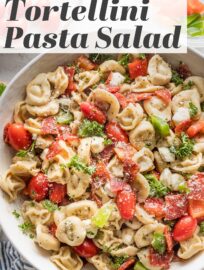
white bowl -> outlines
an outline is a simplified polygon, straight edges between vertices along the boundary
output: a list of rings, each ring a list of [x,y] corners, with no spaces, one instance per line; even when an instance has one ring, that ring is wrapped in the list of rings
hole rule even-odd
[[[31,81],[38,73],[52,71],[59,65],[71,62],[79,55],[63,54],[45,54],[37,57],[32,61],[16,75],[8,86],[0,101],[0,154],[1,152],[0,171],[1,175],[7,170],[11,162],[12,154],[11,149],[3,142],[3,131],[5,124],[12,119],[13,110],[16,103],[25,97],[25,87],[29,81]],[[4,194],[0,190],[0,223],[5,233],[11,242],[27,261],[31,263],[36,269],[43,270],[57,270],[57,268],[50,262],[48,253],[37,247],[30,238],[22,234],[18,227],[19,223],[12,214],[13,210],[19,207],[19,201],[12,204],[9,204],[6,199]],[[167,61],[173,65],[178,65],[180,60],[188,64],[193,73],[194,74],[204,76],[204,59],[201,54],[189,49],[188,54],[175,55],[171,54],[167,54],[163,56]],[[204,255],[200,254],[187,262],[188,263],[174,263],[171,267],[172,270],[190,270],[194,269],[199,270],[204,270]]]

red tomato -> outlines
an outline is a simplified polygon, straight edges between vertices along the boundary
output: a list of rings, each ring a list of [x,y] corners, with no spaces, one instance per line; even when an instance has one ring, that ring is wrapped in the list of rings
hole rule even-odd
[[[188,182],[188,187],[190,190],[189,194],[188,195],[188,199],[197,200],[204,200],[204,173],[197,173],[197,174],[192,176],[190,180]]]
[[[55,237],[56,235],[57,225],[54,223],[53,223],[49,226],[49,230],[51,234]]]
[[[132,220],[134,216],[136,201],[136,196],[129,185],[126,185],[123,190],[118,192],[116,199],[116,203],[120,213],[121,217],[126,220]]]
[[[47,197],[49,188],[49,183],[47,177],[44,173],[38,173],[36,176],[32,177],[28,185],[28,193],[31,199],[38,201],[42,201],[43,200]]]
[[[66,185],[64,185],[56,183],[52,183],[51,187],[50,188],[49,195],[49,199],[53,202],[57,204],[63,203],[62,202],[66,195]]]
[[[148,64],[147,59],[138,59],[140,58],[136,59],[131,63],[128,64],[129,72],[131,80],[132,79],[134,79],[139,76],[146,76],[147,74],[147,70]]]
[[[120,93],[116,93],[113,95],[115,95],[118,100],[118,101],[123,109],[126,107],[127,107],[128,103],[129,103],[126,97]]]
[[[114,142],[123,142],[128,143],[129,139],[128,141],[128,136],[126,132],[115,122],[109,122],[106,126],[105,128],[107,136]]]
[[[66,92],[68,95],[71,92],[76,90],[76,83],[75,85],[74,81],[75,67],[74,66],[72,67],[65,66],[64,68],[65,72],[68,76],[69,81],[68,86]]]
[[[183,216],[187,213],[188,207],[188,203],[185,195],[179,194],[175,194],[177,195],[167,195],[165,198],[166,207],[166,211],[165,216],[167,220],[173,220],[179,218]]]
[[[58,141],[54,141],[50,146],[47,154],[46,157],[48,160],[52,159],[54,157],[62,151],[61,146],[60,146]]]
[[[89,71],[95,69],[96,65],[89,60],[86,56],[81,56],[77,59],[77,63],[78,67],[83,69],[87,71]]]
[[[88,102],[83,102],[80,104],[80,108],[85,117],[89,119],[89,120],[96,121],[101,124],[104,124],[106,121],[106,117],[104,113],[95,106],[92,104]]]
[[[122,264],[118,269],[119,270],[125,270],[135,263],[135,259],[134,258],[130,258]]]
[[[145,201],[144,208],[149,214],[154,216],[160,219],[164,217],[165,217],[165,212],[164,207],[165,209],[164,201],[162,199],[158,198],[147,198]]]
[[[175,129],[175,133],[180,134],[185,131],[187,130],[185,129],[188,129],[192,123],[192,120],[188,119],[190,120],[186,120],[178,124]]]
[[[174,240],[180,242],[180,241],[184,241],[192,237],[197,227],[197,220],[193,218],[190,216],[186,216],[184,217],[183,217],[178,221],[174,227],[173,234],[173,236]]]
[[[167,106],[171,101],[171,92],[169,90],[165,89],[161,90],[154,91],[156,92],[154,94],[158,97],[163,100],[163,101]]]
[[[98,248],[91,239],[85,239],[85,241],[79,246],[73,247],[74,251],[80,256],[84,258],[90,258],[98,254],[99,250]]]
[[[8,123],[4,129],[4,141],[10,145],[13,146],[11,147],[17,151],[24,149],[25,150],[29,148],[32,142],[32,137],[30,133],[26,130],[22,124],[12,123]]]
[[[189,200],[189,214],[194,218],[204,218],[204,201],[202,200]]]
[[[200,120],[202,121],[198,121],[190,126],[187,130],[187,133],[190,138],[195,137],[198,133],[202,132],[200,133],[204,133],[204,121]]]
[[[161,270],[161,268],[164,269],[169,269],[169,265],[173,257],[173,252],[167,253],[163,254],[165,255],[158,254],[160,253],[155,252],[153,248],[151,248],[150,251],[149,258],[150,260],[150,264],[153,266],[159,267]]]
[[[188,15],[197,14],[204,12],[204,4],[200,2],[202,1],[199,0],[187,0],[188,9],[187,9],[188,11]]]
[[[45,118],[42,122],[42,129],[41,131],[43,135],[51,134],[53,135],[57,135],[58,133],[58,126],[56,121],[54,117],[47,117],[49,118]]]
[[[172,252],[173,248],[173,241],[171,233],[169,230],[168,226],[166,226],[164,230],[164,234],[167,245],[167,250],[169,253]]]

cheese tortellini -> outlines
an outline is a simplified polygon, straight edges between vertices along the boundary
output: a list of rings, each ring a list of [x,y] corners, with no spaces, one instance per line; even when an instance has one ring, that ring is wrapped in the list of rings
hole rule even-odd
[[[15,105],[13,119],[4,129],[4,141],[16,151],[7,150],[14,154],[9,167],[0,172],[0,187],[10,201],[20,206],[19,212],[11,210],[20,222],[21,230],[32,237],[34,242],[49,255],[51,260],[59,270],[80,270],[84,269],[111,270],[130,268],[156,270],[170,269],[174,256],[187,260],[204,249],[203,225],[200,220],[204,217],[202,209],[204,183],[204,130],[203,126],[204,78],[190,73],[183,63],[179,68],[170,66],[160,55],[148,55],[132,54],[116,56],[93,54],[81,56],[72,63],[67,63],[47,72],[43,72],[34,77],[25,89],[25,99],[20,101]],[[180,219],[188,219],[190,215],[198,219],[194,230],[186,236],[185,224],[181,226],[177,225]],[[186,241],[177,241],[175,230],[179,231],[178,235]],[[142,72],[137,73],[138,63]]]

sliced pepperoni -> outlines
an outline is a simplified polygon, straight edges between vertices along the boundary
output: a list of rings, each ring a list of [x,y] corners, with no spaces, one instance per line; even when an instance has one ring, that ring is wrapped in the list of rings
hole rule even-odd
[[[149,257],[150,261],[150,264],[153,266],[161,267],[163,269],[169,269],[170,263],[173,257],[173,253],[172,252],[164,254],[165,255],[159,255],[161,254],[157,253],[152,249],[150,249]]]
[[[183,216],[187,213],[188,207],[188,202],[186,196],[181,194],[176,194],[178,195],[169,195],[165,197],[166,208],[165,211],[165,218],[168,220],[173,220],[179,218]]]
[[[191,178],[188,182],[188,188],[190,189],[190,193],[188,195],[188,199],[199,200],[204,200],[204,173],[199,173],[195,175],[191,177]]]
[[[144,208],[149,214],[154,216],[160,219],[164,217],[165,217],[165,207],[163,199],[159,198],[149,198],[145,200]]]
[[[58,126],[56,121],[54,117],[47,117],[49,118],[45,118],[42,122],[42,130],[41,130],[43,135],[51,134],[52,135],[57,135],[58,133]]]

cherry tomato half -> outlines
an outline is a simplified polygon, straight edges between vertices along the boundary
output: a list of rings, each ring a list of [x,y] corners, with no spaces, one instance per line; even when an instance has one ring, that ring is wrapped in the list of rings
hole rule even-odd
[[[116,203],[120,213],[121,217],[126,220],[132,220],[134,216],[136,201],[136,196],[134,192],[132,191],[130,186],[128,185],[126,186],[125,186],[123,190],[118,192],[117,195],[116,199]]]
[[[197,227],[197,220],[193,218],[190,216],[185,216],[181,218],[176,224],[173,231],[173,239],[178,242],[187,240],[187,239],[191,238]]]
[[[28,193],[31,199],[38,201],[42,201],[43,200],[47,197],[49,188],[49,183],[46,175],[42,173],[38,173],[36,176],[32,177],[28,185]]]
[[[109,122],[106,126],[105,128],[107,136],[114,142],[123,142],[128,143],[128,137],[126,133],[117,123],[113,122]]]
[[[5,128],[4,131],[4,141],[12,146],[12,148],[16,150],[17,151],[24,149],[25,150],[29,148],[32,142],[32,137],[30,133],[26,130],[22,124],[12,123],[8,123]]]
[[[82,112],[86,118],[93,121],[97,121],[98,123],[103,124],[106,122],[106,117],[104,113],[94,105],[88,102],[83,102],[80,104],[80,108]]]
[[[90,258],[98,254],[99,250],[98,248],[91,239],[85,239],[85,241],[79,246],[77,246],[73,248],[76,253],[80,256],[86,258]]]
[[[56,183],[52,183],[52,184],[50,188],[49,195],[49,199],[53,202],[57,204],[62,203],[62,202],[64,199],[66,195],[66,185],[64,185]]]

